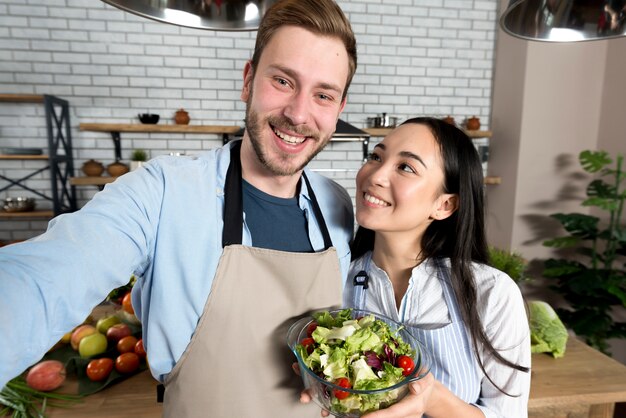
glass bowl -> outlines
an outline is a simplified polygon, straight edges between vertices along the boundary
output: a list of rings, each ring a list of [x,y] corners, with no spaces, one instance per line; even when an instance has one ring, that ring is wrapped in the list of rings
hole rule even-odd
[[[353,389],[338,385],[339,379],[334,380],[321,373],[317,373],[306,365],[304,356],[308,356],[312,351],[312,346],[305,354],[302,342],[310,343],[311,331],[316,326],[317,322],[312,316],[301,319],[290,327],[287,334],[287,342],[289,347],[296,356],[304,386],[316,404],[334,416],[345,418],[357,418],[367,413],[386,408],[398,402],[409,393],[409,383],[421,379],[429,372],[431,363],[429,354],[421,343],[401,324],[383,315],[369,311],[352,309],[350,314],[353,319],[359,319],[372,315],[375,320],[384,322],[398,341],[402,341],[410,346],[413,352],[414,367],[412,371],[405,374],[400,380],[388,387],[366,390]],[[352,381],[356,373],[353,367],[349,366],[347,376]],[[344,310],[333,310],[328,312],[334,317]],[[364,359],[372,355],[372,351],[368,351],[368,355],[361,353],[360,357]],[[378,347],[373,351],[385,352]],[[379,353],[379,358],[386,356]]]

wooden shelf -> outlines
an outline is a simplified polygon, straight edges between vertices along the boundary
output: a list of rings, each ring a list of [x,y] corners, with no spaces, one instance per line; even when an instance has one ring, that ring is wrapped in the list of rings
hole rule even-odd
[[[50,218],[54,217],[54,212],[51,210],[34,211],[20,212],[7,212],[3,210],[0,210],[0,218]]]
[[[120,132],[165,133],[196,133],[219,134],[233,134],[238,132],[243,128],[235,125],[169,125],[147,124],[118,124],[96,123],[80,123],[79,127],[81,131],[112,132]]]
[[[0,94],[0,102],[11,102],[34,103],[43,103],[44,99],[44,95],[24,94]]]
[[[488,176],[484,178],[484,184],[487,185],[497,185],[501,184],[501,177]]]
[[[0,160],[48,160],[50,156],[46,155],[14,155],[0,154]]]
[[[364,131],[373,137],[384,137],[389,133],[395,128],[366,128],[362,130]],[[462,129],[470,138],[492,138],[492,132],[490,131],[473,130],[468,130]]]
[[[84,186],[88,185],[99,186],[103,186],[116,180],[118,177],[112,177],[102,176],[100,177],[70,177],[70,184],[74,186]]]

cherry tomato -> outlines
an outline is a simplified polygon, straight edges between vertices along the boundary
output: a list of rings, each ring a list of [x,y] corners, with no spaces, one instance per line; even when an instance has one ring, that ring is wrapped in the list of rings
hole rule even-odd
[[[140,360],[138,355],[133,352],[127,352],[129,353],[124,353],[118,356],[115,361],[115,369],[119,372],[123,374],[132,373],[138,369]]]
[[[311,322],[307,327],[307,336],[310,337],[311,337],[313,332],[314,332],[318,325],[315,321],[313,322]]]
[[[397,366],[402,368],[403,370],[403,376],[407,376],[411,374],[415,366],[413,361],[412,358],[404,355],[402,355],[398,357],[397,362]]]
[[[92,381],[102,381],[107,379],[114,367],[114,363],[112,359],[108,358],[101,358],[92,360],[87,364],[86,371],[87,377]]]
[[[301,342],[301,345],[305,348],[306,348],[307,353],[311,354],[314,351],[315,347],[315,342],[313,338],[307,337],[308,338],[304,338]]]
[[[120,339],[117,343],[116,347],[119,353],[124,354],[122,353],[134,352],[134,348],[138,340],[137,338],[131,335],[130,335]]]
[[[131,292],[127,292],[122,299],[122,306],[123,310],[131,314],[134,314],[134,310],[132,306],[131,296]]]
[[[345,388],[351,388],[351,385],[349,379],[344,377],[342,377],[337,379],[334,383],[336,385]],[[344,391],[336,389],[333,389],[333,394],[337,399],[341,400],[346,398],[349,396],[349,392]]]
[[[146,358],[147,354],[144,347],[143,340],[144,339],[139,339],[135,345],[134,348],[134,352],[141,358]]]

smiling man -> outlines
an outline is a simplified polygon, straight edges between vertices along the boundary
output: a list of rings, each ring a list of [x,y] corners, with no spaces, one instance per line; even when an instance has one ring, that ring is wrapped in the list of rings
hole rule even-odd
[[[0,332],[12,344],[0,343],[0,386],[41,358],[45,351],[88,315],[92,308],[103,300],[111,289],[124,285],[132,273],[139,277],[132,291],[133,307],[142,324],[143,338],[152,374],[165,384],[164,411],[165,417],[319,417],[319,407],[299,404],[300,382],[290,369],[293,358],[285,343],[286,328],[292,319],[311,310],[341,305],[341,287],[348,269],[353,228],[352,202],[346,191],[336,183],[304,167],[329,142],[346,101],[347,90],[356,69],[356,42],[349,23],[334,0],[280,0],[267,11],[259,29],[253,57],[244,68],[241,98],[246,104],[246,127],[243,139],[193,157],[160,157],[108,185],[80,211],[53,219],[46,233],[30,241],[0,249],[0,316],[14,319],[0,324]]]

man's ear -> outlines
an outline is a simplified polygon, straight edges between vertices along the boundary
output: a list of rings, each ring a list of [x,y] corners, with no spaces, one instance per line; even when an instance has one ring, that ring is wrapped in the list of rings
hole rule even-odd
[[[247,102],[249,98],[252,87],[252,83],[254,74],[251,61],[250,60],[245,63],[243,74],[243,85],[240,98],[243,102]]]
[[[436,204],[431,217],[436,220],[442,220],[447,218],[453,214],[458,208],[458,194],[442,194],[437,200],[437,204]]]

